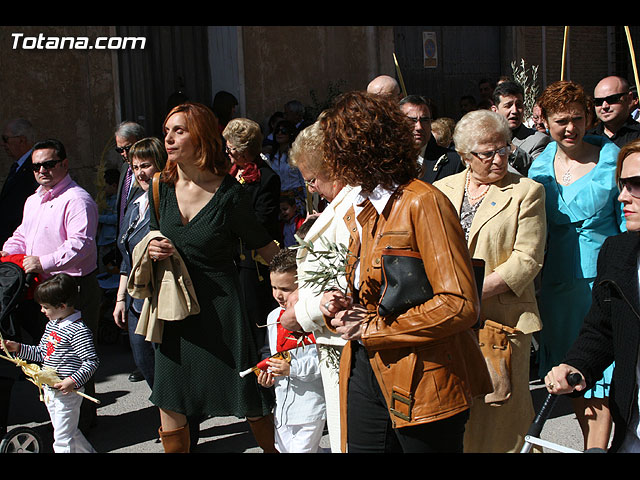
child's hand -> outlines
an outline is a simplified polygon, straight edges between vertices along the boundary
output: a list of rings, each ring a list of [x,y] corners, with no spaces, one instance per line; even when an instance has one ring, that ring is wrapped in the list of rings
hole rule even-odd
[[[258,383],[263,387],[268,388],[272,387],[275,383],[275,379],[271,373],[261,370],[260,371],[258,375]]]
[[[72,377],[68,377],[56,384],[52,386],[65,394],[67,394],[72,392],[76,389],[76,385],[75,383],[71,378]]]
[[[8,351],[13,353],[19,351],[20,349],[21,344],[17,342],[9,340],[5,340],[4,343],[5,346]]]
[[[271,372],[275,377],[282,376],[289,376],[290,372],[290,366],[289,362],[283,359],[277,358],[270,358],[267,362],[270,368]]]

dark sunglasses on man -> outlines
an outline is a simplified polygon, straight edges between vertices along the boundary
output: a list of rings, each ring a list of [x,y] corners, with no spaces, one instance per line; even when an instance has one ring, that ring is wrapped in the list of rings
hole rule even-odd
[[[55,167],[57,163],[61,162],[63,160],[57,159],[53,160],[51,160],[39,163],[32,163],[31,167],[34,172],[39,172],[42,166],[46,169],[44,170],[49,170]]]
[[[123,152],[127,152],[128,153],[132,145],[126,145],[128,146],[120,147],[115,147],[115,151],[119,154],[121,155]]]
[[[630,195],[635,198],[640,198],[640,176],[632,176],[634,177],[620,178],[618,180],[618,187],[621,194],[625,187]]]
[[[608,104],[616,104],[620,103],[622,97],[630,92],[624,92],[622,93],[618,93],[614,94],[604,97],[594,97],[594,105],[600,107],[605,102]]]

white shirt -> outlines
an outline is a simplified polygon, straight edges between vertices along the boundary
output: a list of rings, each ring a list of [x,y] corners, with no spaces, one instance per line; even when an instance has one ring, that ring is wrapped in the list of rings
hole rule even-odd
[[[358,194],[355,198],[353,204],[360,241],[362,244],[362,226],[357,220],[358,215],[362,212],[363,207],[358,205],[365,201],[368,198],[380,216],[393,194],[397,188],[397,184],[392,190],[388,190],[378,185],[372,192],[368,193],[361,191]],[[355,267],[354,276],[354,285],[360,286],[360,262],[358,260],[354,267]]]
[[[302,346],[289,351],[291,355],[290,372],[289,376],[276,377],[275,389],[276,401],[274,416],[276,427],[283,425],[303,425],[327,418],[323,387],[316,344]],[[271,354],[277,353],[277,324],[283,309],[278,307],[267,316],[268,341]]]

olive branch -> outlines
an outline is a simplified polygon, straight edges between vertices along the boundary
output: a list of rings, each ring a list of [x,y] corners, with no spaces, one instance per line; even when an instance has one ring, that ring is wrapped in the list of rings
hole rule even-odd
[[[311,256],[314,267],[314,271],[305,271],[299,281],[302,281],[302,286],[311,288],[317,293],[321,293],[328,290],[338,290],[346,296],[348,292],[348,287],[345,281],[343,285],[340,280],[344,280],[348,274],[347,270],[350,258],[358,258],[351,253],[346,245],[329,241],[321,236],[315,243],[311,241],[306,241],[295,235],[298,245],[290,248],[307,250],[307,254]]]
[[[346,280],[350,259],[358,257],[351,253],[346,245],[331,242],[320,236],[316,242],[306,241],[295,234],[298,245],[288,248],[297,249],[306,249],[307,253],[311,258],[315,270],[303,272],[303,277],[298,279],[304,287],[310,287],[317,295],[329,290],[337,290],[347,297],[348,287]],[[336,349],[328,345],[319,345],[318,347],[321,351],[321,357],[328,367],[335,370],[339,370],[340,354]]]

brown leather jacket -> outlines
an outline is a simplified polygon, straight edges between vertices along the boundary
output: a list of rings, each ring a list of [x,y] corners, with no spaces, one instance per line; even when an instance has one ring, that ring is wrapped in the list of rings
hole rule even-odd
[[[343,217],[351,232],[350,250],[360,258],[360,302],[372,313],[362,333],[362,341],[368,352],[372,367],[387,402],[393,424],[397,428],[431,422],[452,416],[469,408],[474,397],[492,392],[490,378],[472,326],[476,323],[479,312],[479,303],[471,260],[458,217],[449,200],[437,188],[415,179],[394,193],[381,214],[364,219],[361,248],[353,207]],[[380,294],[382,250],[389,248],[410,250],[421,254],[434,294],[432,299],[396,317],[381,317],[376,313]],[[343,349],[340,368],[341,417],[343,450],[346,451],[346,400],[351,357],[351,341]]]

